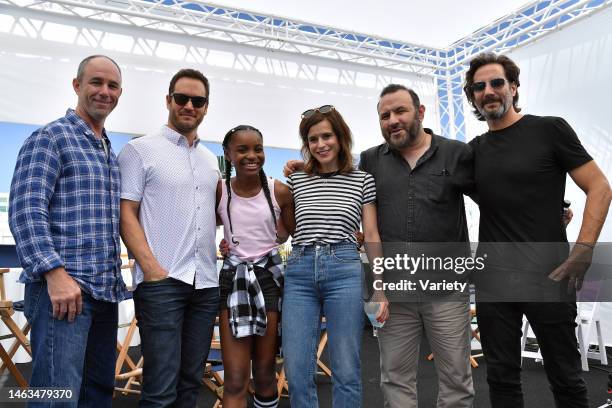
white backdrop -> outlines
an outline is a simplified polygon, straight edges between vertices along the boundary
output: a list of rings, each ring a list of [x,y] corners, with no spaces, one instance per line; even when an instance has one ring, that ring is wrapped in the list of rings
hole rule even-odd
[[[433,81],[429,78],[318,58],[264,50],[217,41],[191,38],[149,30],[118,26],[102,22],[87,22],[85,29],[76,28],[84,22],[61,17],[53,17],[37,34],[38,38],[30,38],[27,31],[20,35],[14,24],[4,16],[0,22],[0,121],[36,124],[42,124],[63,115],[67,106],[74,106],[76,99],[70,84],[79,61],[87,55],[102,53],[113,57],[122,68],[124,92],[116,109],[107,120],[107,128],[113,131],[140,134],[156,130],[167,118],[164,96],[172,76],[179,68],[190,67],[201,70],[211,81],[211,100],[208,114],[201,128],[201,138],[219,142],[228,130],[240,123],[252,124],[262,130],[267,146],[299,148],[298,127],[301,111],[325,104],[333,104],[345,117],[354,134],[356,153],[381,142],[376,113],[377,95],[385,84],[398,82],[414,87],[427,107],[426,126],[439,130]],[[97,38],[95,47],[85,45],[90,37]],[[24,16],[17,16],[19,22],[26,22]]]

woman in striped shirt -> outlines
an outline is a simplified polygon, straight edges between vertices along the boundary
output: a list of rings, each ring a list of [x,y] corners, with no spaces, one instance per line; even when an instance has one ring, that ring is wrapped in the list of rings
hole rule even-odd
[[[366,241],[370,245],[380,242],[377,226],[375,202],[376,198],[375,183],[372,176],[354,168],[351,153],[352,140],[350,130],[338,111],[331,104],[303,112],[299,130],[302,141],[302,152],[305,162],[304,170],[289,175],[288,185],[294,196],[296,227],[292,242],[293,248],[285,273],[283,335],[283,351],[292,407],[318,407],[314,377],[316,370],[316,353],[320,331],[320,316],[325,316],[327,321],[328,347],[332,373],[333,389],[332,396],[334,408],[343,407],[357,408],[361,406],[360,348],[363,325],[362,268],[354,233],[362,222]],[[385,303],[378,315],[380,322],[387,318],[387,310]]]

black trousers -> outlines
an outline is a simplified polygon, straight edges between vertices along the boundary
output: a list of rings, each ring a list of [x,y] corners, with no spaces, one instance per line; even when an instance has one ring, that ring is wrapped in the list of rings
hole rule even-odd
[[[588,408],[587,388],[582,376],[581,360],[575,332],[577,309],[575,302],[538,303],[534,302],[513,303],[489,302],[477,302],[477,317],[481,335],[483,351],[487,367],[487,379],[489,387],[491,408],[523,408],[524,404],[520,378],[521,364],[522,315],[526,315],[535,334],[544,360],[544,367],[554,396],[556,408]]]

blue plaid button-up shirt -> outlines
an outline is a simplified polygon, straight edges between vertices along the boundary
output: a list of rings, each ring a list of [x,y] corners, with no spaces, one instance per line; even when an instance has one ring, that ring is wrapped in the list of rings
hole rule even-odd
[[[125,297],[125,285],[121,277],[119,225],[120,175],[116,157],[111,148],[107,157],[102,141],[96,138],[92,129],[70,108],[65,116],[37,130],[26,140],[19,153],[11,185],[9,203],[9,224],[16,242],[17,252],[23,268],[20,281],[24,283],[39,281],[46,272],[61,266],[79,283],[82,289],[96,299],[117,303]]]

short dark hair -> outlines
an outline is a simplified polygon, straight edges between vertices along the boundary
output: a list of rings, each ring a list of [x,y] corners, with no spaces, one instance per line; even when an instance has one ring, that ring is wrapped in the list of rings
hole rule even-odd
[[[388,94],[394,93],[401,90],[405,91],[409,93],[412,99],[415,110],[419,111],[418,110],[420,106],[420,99],[416,92],[412,89],[400,84],[390,84],[385,86],[379,95],[379,99]],[[377,105],[377,109],[378,107],[380,101]]]
[[[120,77],[122,73],[120,68],[118,64],[111,58],[105,55],[97,54],[95,55],[91,55],[85,58],[80,62],[78,66],[76,78],[78,82],[82,82],[81,81],[83,77],[86,66],[88,65],[90,61],[96,58],[104,58],[110,61],[115,65],[119,72]]]
[[[498,55],[492,52],[486,52],[478,55],[471,60],[469,68],[466,74],[463,90],[468,100],[474,109],[473,112],[478,119],[484,121],[485,119],[476,106],[474,99],[474,92],[472,88],[474,81],[474,76],[476,71],[483,66],[491,64],[498,64],[502,66],[506,79],[510,84],[514,83],[518,89],[520,85],[519,77],[520,69],[514,61],[505,55]],[[522,110],[518,106],[519,95],[517,90],[513,98],[513,107],[517,113]]]
[[[332,127],[333,131],[337,138],[340,148],[338,155],[338,172],[344,174],[353,170],[352,143],[352,135],[349,127],[339,112],[335,108],[326,113],[316,112],[310,116],[303,118],[299,126],[299,130],[302,141],[302,145],[301,152],[305,162],[304,170],[308,175],[318,171],[318,161],[310,154],[308,138],[308,133],[311,128],[324,120],[328,120]]]
[[[178,71],[172,78],[169,85],[169,91],[168,95],[170,95],[174,92],[175,86],[178,80],[185,77],[195,79],[200,81],[204,84],[206,93],[207,103],[209,102],[209,95],[210,91],[208,79],[199,71],[191,68],[186,68]]]

